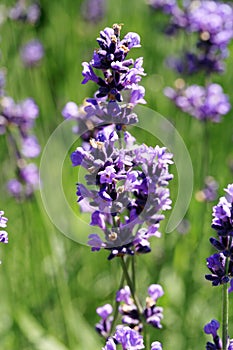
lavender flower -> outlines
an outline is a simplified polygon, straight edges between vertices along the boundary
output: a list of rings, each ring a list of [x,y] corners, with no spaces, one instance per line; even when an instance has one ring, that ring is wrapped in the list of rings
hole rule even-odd
[[[202,190],[197,192],[195,196],[196,199],[201,202],[205,201],[208,202],[214,201],[217,197],[218,184],[215,179],[211,176],[209,176],[205,178],[205,186]]]
[[[11,20],[18,21],[26,22],[30,24],[35,24],[37,23],[39,19],[41,14],[41,10],[39,4],[36,2],[32,3],[29,5],[26,4],[28,3],[24,0],[18,0],[14,6],[9,9],[8,14],[8,15]]]
[[[39,187],[39,173],[36,165],[33,163],[28,164],[24,158],[36,158],[40,153],[40,146],[36,137],[30,133],[32,128],[33,128],[35,119],[38,117],[39,110],[33,99],[29,98],[17,103],[10,97],[4,96],[0,103],[1,116],[0,123],[0,129],[2,134],[6,133],[7,134],[10,145],[14,152],[14,156],[16,160],[17,178],[10,180],[7,186],[9,193],[17,199],[22,199],[31,196],[35,190]],[[16,129],[16,132],[12,133],[12,129]]]
[[[192,74],[202,70],[208,74],[215,72],[220,73],[224,71],[224,60],[228,54],[228,49],[227,47],[233,37],[233,11],[231,6],[225,3],[217,2],[211,0],[195,2],[195,3],[188,1],[183,3],[183,8],[179,7],[177,2],[172,0],[150,0],[149,3],[153,8],[162,10],[166,13],[170,15],[170,24],[167,30],[167,34],[176,34],[178,30],[185,30],[189,36],[193,33],[197,34],[198,39],[193,51],[185,51],[180,59],[169,59],[169,65],[180,73]]]
[[[147,0],[147,2],[151,7],[152,8],[156,10],[160,9],[161,10],[165,13],[168,14],[172,14],[175,8],[176,10],[177,6],[176,0]]]
[[[225,197],[221,197],[218,204],[213,208],[213,216],[212,227],[216,230],[218,235],[218,239],[211,237],[210,240],[211,243],[218,252],[207,258],[207,267],[211,270],[211,275],[205,275],[206,279],[212,281],[212,285],[215,286],[226,283],[233,277],[233,246],[232,242],[233,228],[233,184],[231,184],[225,189],[226,193]],[[228,264],[226,264],[226,260],[230,260]]]
[[[96,83],[99,87],[95,98],[87,100],[87,104],[84,108],[80,108],[73,102],[69,102],[62,111],[63,117],[77,120],[79,129],[82,133],[83,146],[76,149],[71,155],[72,166],[81,166],[87,170],[86,180],[87,186],[77,183],[77,191],[78,201],[86,210],[88,205],[92,214],[91,225],[100,227],[104,235],[104,240],[96,234],[90,235],[88,243],[94,252],[102,247],[110,251],[109,259],[127,254],[146,253],[150,251],[150,247],[148,239],[152,236],[159,236],[159,222],[163,219],[162,210],[170,209],[169,191],[166,187],[172,178],[168,171],[168,165],[172,163],[171,154],[167,153],[165,148],[143,146],[134,146],[134,139],[126,129],[126,125],[137,122],[137,117],[132,111],[133,106],[139,103],[144,103],[144,89],[138,85],[144,72],[141,57],[135,60],[125,58],[132,47],[140,47],[140,37],[135,33],[129,33],[120,41],[121,26],[116,24],[111,28],[106,28],[100,32],[100,38],[96,39],[101,48],[94,52],[93,58],[90,63],[83,62],[83,84],[91,80]],[[128,103],[119,104],[125,91],[132,91]],[[104,78],[99,77],[95,72],[102,71]],[[119,142],[124,143],[126,147],[118,149]],[[147,226],[138,228],[146,222]],[[89,189],[93,184],[96,189]]]
[[[152,343],[151,346],[151,350],[162,350],[162,344],[160,342],[156,341]]]
[[[113,337],[116,340],[117,344],[121,344],[123,350],[131,349],[133,350],[137,350],[144,349],[143,338],[138,332],[128,327],[119,325],[119,326],[116,327],[116,331]]]
[[[162,328],[161,321],[163,317],[163,309],[156,305],[158,298],[164,294],[163,290],[161,286],[157,284],[149,285],[148,291],[149,297],[146,298],[145,308],[140,312],[135,304],[128,286],[126,286],[118,291],[116,295],[116,301],[120,303],[119,312],[122,316],[122,323],[139,332],[143,331],[142,318],[149,324],[156,328]]]
[[[211,334],[213,338],[213,343],[207,342],[206,347],[207,350],[221,350],[222,348],[222,343],[220,338],[217,333],[218,330],[220,326],[219,322],[216,320],[212,320],[210,323],[206,324],[204,328],[204,332],[207,334]],[[230,350],[229,347],[228,349]]]
[[[2,215],[4,215],[4,211],[0,210],[0,228],[6,228],[7,226],[8,219],[7,218]],[[3,243],[8,243],[8,233],[4,230],[0,230],[0,242]]]
[[[36,40],[32,40],[30,41],[22,47],[21,52],[21,58],[23,62],[26,67],[32,67],[38,65],[42,59],[44,55],[44,50],[43,46],[40,41]]]
[[[106,0],[84,0],[81,10],[82,15],[85,20],[90,23],[97,23],[103,19],[106,12]]]
[[[96,331],[102,336],[106,338],[108,337],[111,330],[112,320],[113,322],[113,317],[111,316],[113,309],[111,305],[109,304],[105,304],[105,305],[96,309],[97,314],[101,317],[101,319],[95,326]]]
[[[210,120],[213,122],[220,122],[222,116],[228,113],[231,107],[228,100],[228,96],[224,94],[221,86],[217,84],[210,84],[205,88],[201,86],[196,85],[192,85],[185,88],[175,90],[171,88],[166,88],[164,91],[165,95],[172,100],[173,100],[177,107],[179,107],[183,111],[187,113],[200,120]]]

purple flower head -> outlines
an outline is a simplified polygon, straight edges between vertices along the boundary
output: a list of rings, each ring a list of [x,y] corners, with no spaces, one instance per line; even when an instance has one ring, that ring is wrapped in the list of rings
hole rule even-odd
[[[217,333],[218,328],[219,330],[220,325],[218,321],[216,320],[210,320],[212,321],[204,326],[204,331],[206,334],[210,334],[214,337],[216,337]]]
[[[162,350],[162,344],[160,342],[156,341],[152,343],[151,346],[151,350]]]
[[[114,339],[119,343],[122,345],[122,349],[125,350],[129,349],[133,350],[137,350],[144,349],[143,338],[138,332],[130,328],[125,326],[120,325],[116,327],[116,331],[114,335]]]
[[[205,275],[205,278],[210,281],[212,281],[212,285],[215,286],[229,282],[229,275],[233,276],[232,266],[230,264],[228,271],[229,272],[225,272],[225,266],[226,258],[223,253],[216,253],[206,259],[207,261],[207,266],[211,272],[213,274],[209,275]]]
[[[192,85],[184,89],[179,89],[175,90],[170,88],[166,88],[163,93],[169,98],[173,100],[177,107],[179,107],[183,111],[187,113],[200,120],[210,120],[213,122],[220,122],[222,116],[228,113],[231,107],[228,100],[228,96],[224,94],[221,86],[217,84],[210,84],[205,88],[201,86],[196,85]]]
[[[207,202],[214,201],[217,197],[218,184],[213,177],[209,176],[205,178],[205,186],[202,190],[197,192],[195,196],[197,200],[201,202],[205,201]]]
[[[92,248],[92,251],[99,251],[101,247],[105,248],[106,246],[106,245],[97,234],[91,234],[87,237],[89,238],[88,242],[88,246],[89,244]]]
[[[161,9],[164,13],[168,14],[172,14],[172,13],[177,6],[176,0],[148,0],[148,4],[154,9],[156,10],[160,10]]]
[[[225,189],[226,193],[225,197],[221,197],[218,204],[217,205],[213,207],[213,215],[212,228],[213,228],[217,231],[219,235],[225,236],[229,235],[233,235],[233,212],[232,193],[232,189],[233,187],[231,183],[230,185],[228,185],[227,189]]]
[[[109,304],[105,304],[104,306],[100,307],[97,308],[96,311],[99,316],[103,319],[107,319],[111,314],[113,310],[112,306]]]
[[[104,17],[106,10],[106,0],[85,0],[82,5],[81,11],[84,19],[91,24],[94,23],[98,23]]]
[[[152,298],[148,297],[146,299],[146,307],[144,311],[144,316],[146,320],[146,322],[156,328],[162,328],[161,321],[163,318],[163,308],[161,307],[156,306],[156,303]]]
[[[220,338],[217,333],[217,332],[220,326],[219,322],[216,320],[211,320],[211,322],[205,325],[204,328],[204,332],[207,334],[211,334],[213,338],[213,343],[207,342],[206,347],[207,350],[209,350],[216,349],[214,350],[222,349],[222,343]]]
[[[0,210],[0,228],[6,228],[7,226],[8,219],[4,216],[2,215],[4,215],[4,211]],[[8,233],[6,231],[2,230],[0,230],[0,242],[3,243],[8,243]]]
[[[225,196],[227,200],[230,204],[233,204],[233,184],[229,184],[225,190],[226,194]]]
[[[113,318],[114,317],[110,316],[113,310],[112,306],[109,304],[105,304],[105,305],[96,309],[97,314],[101,317],[101,319],[95,326],[96,331],[105,338],[108,337],[111,330],[112,320],[113,322]]]
[[[31,163],[25,166],[25,167],[21,169],[21,176],[22,178],[25,182],[26,183],[36,189],[39,185],[39,174],[37,166],[33,163]]]
[[[41,149],[37,139],[35,136],[31,135],[32,136],[27,136],[27,137],[23,139],[22,144],[22,155],[29,158],[33,158],[37,157],[40,153],[40,151]]]
[[[159,298],[164,295],[164,293],[163,289],[160,285],[156,284],[153,284],[149,286],[148,291],[149,296],[156,302],[158,298]]]
[[[121,25],[115,23],[112,28],[106,28],[100,32],[100,37],[96,39],[101,49],[94,51],[92,60],[88,63],[84,61],[83,66],[84,68],[82,73],[84,77],[83,83],[86,83],[90,80],[94,82],[98,85],[98,90],[95,96],[99,101],[115,101],[119,102],[123,101],[122,92],[125,90],[132,89],[134,83],[136,86],[141,79],[141,75],[145,75],[142,65],[142,58],[138,59],[134,62],[134,59],[125,59],[131,49],[140,47],[140,38],[138,34],[130,31],[121,41],[120,39]],[[133,97],[133,100],[138,101],[134,103],[145,103],[143,98],[144,94],[135,87],[134,89],[137,93],[138,97]],[[96,69],[102,71],[104,77],[100,77],[96,75],[93,69]]]
[[[7,226],[8,219],[7,218],[2,215],[4,215],[4,211],[1,210],[0,213],[0,227],[2,228],[6,228]]]
[[[113,338],[109,338],[106,343],[105,347],[102,348],[102,350],[114,350],[118,349],[116,347],[116,345],[114,341]]]
[[[94,211],[92,214],[91,221],[90,225],[97,226],[98,226],[102,229],[104,230],[106,227],[105,219],[105,215],[102,213],[98,211]]]
[[[22,194],[23,190],[23,187],[20,181],[16,179],[11,179],[7,184],[7,188],[9,192],[12,196],[16,198],[20,198]]]
[[[25,1],[18,0],[14,6],[9,9],[8,14],[8,15],[11,20],[18,21],[26,22],[30,24],[34,24],[39,20],[41,12],[39,4],[35,2],[27,6]]]
[[[43,46],[40,41],[36,40],[32,40],[25,44],[21,50],[21,58],[23,62],[26,67],[32,67],[38,65],[42,59],[44,55],[44,50]]]
[[[79,114],[79,110],[77,104],[74,102],[71,101],[67,103],[64,107],[62,111],[62,114],[65,119],[72,118],[70,119],[75,119],[77,118]]]
[[[0,230],[0,243],[8,243],[8,233],[5,231]]]
[[[132,304],[131,294],[130,289],[128,286],[125,286],[125,287],[117,291],[116,296],[116,301],[119,302],[123,302],[128,305]]]

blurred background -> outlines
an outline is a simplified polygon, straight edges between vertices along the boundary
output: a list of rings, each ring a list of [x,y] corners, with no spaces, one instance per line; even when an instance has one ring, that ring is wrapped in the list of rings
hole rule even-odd
[[[233,180],[233,130],[232,111],[220,123],[208,125],[208,144],[202,123],[177,109],[163,94],[165,86],[172,86],[179,75],[166,66],[165,60],[169,55],[181,53],[187,40],[181,35],[176,38],[167,37],[163,31],[168,18],[160,12],[153,11],[144,0],[107,0],[103,6],[103,12],[96,17],[91,14],[94,4],[89,10],[85,0],[40,1],[41,13],[39,20],[34,24],[7,18],[7,10],[15,5],[16,1],[2,0],[0,7],[1,65],[6,72],[6,91],[16,102],[31,96],[39,106],[39,117],[36,121],[34,130],[43,149],[51,134],[63,120],[61,112],[68,100],[81,104],[86,97],[92,97],[95,90],[94,84],[81,85],[82,61],[90,61],[94,49],[98,47],[96,40],[100,30],[115,23],[123,23],[122,36],[131,31],[140,34],[142,47],[131,51],[133,58],[143,56],[146,75],[141,81],[146,91],[147,106],[163,115],[173,123],[185,142],[192,160],[194,173],[194,189],[189,209],[181,226],[169,234],[164,233],[170,213],[166,212],[166,219],[161,228],[162,237],[151,239],[152,252],[137,259],[137,285],[139,296],[143,300],[151,283],[160,283],[166,292],[159,304],[164,307],[163,330],[150,329],[151,340],[160,340],[165,350],[177,349],[182,350],[204,349],[207,338],[203,333],[203,326],[212,319],[221,319],[221,289],[210,285],[203,276],[207,273],[206,258],[213,252],[208,238],[215,234],[211,228],[212,210],[218,199],[211,203],[197,201],[195,194],[203,188],[203,157],[209,151],[209,166],[207,175],[213,176],[219,184],[218,196],[223,196],[223,189]],[[17,201],[8,194],[5,183],[14,176],[15,166],[5,135],[0,135],[1,176],[0,180],[1,198],[1,207],[8,219],[9,244],[0,246],[0,258],[2,262],[0,269],[0,348],[6,350],[66,350],[101,349],[104,341],[95,333],[94,326],[99,319],[94,310],[107,302],[112,303],[121,278],[120,264],[117,259],[108,262],[106,251],[92,253],[89,247],[77,243],[67,238],[56,229],[47,216],[39,191],[28,201]],[[76,194],[77,169],[72,168],[67,149],[67,158],[62,169],[64,190],[71,207],[79,215]],[[20,53],[23,46],[31,39],[38,39],[44,47],[44,56],[38,65],[28,68],[23,64]],[[221,84],[233,105],[232,82],[233,72],[231,44],[230,54],[226,61],[226,74],[213,76],[213,81]],[[135,130],[139,143],[156,144],[158,140]],[[178,183],[175,165],[170,168],[176,177],[170,183],[171,196],[175,202]],[[190,83],[202,84],[204,77],[200,74],[188,79]],[[230,334],[233,334],[233,314],[230,312]],[[56,188],[54,188],[54,200],[56,203]],[[77,225],[77,234],[83,228]]]

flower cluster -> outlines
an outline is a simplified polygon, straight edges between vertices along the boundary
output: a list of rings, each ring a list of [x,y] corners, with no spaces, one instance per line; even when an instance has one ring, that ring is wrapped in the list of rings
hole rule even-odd
[[[17,198],[21,198],[31,196],[34,190],[38,187],[39,181],[39,175],[37,167],[34,163],[28,163],[26,159],[36,158],[40,153],[40,146],[36,137],[36,136],[31,133],[35,120],[38,116],[39,110],[33,99],[29,98],[17,103],[10,97],[4,96],[0,102],[1,115],[0,120],[0,134],[6,134],[9,142],[9,146],[13,152],[16,162],[16,171],[17,177],[8,182],[8,189],[11,194]]]
[[[166,88],[164,91],[165,95],[169,98],[183,111],[187,113],[200,120],[209,120],[216,123],[221,121],[221,117],[229,112],[231,107],[228,98],[228,96],[223,93],[222,87],[218,84],[210,84],[204,87],[197,85],[192,85],[187,87],[183,86],[176,88],[178,89]]]
[[[170,25],[167,32],[171,34],[177,33],[177,30],[185,30],[188,35],[194,32],[197,36],[196,47],[196,51],[185,51],[183,56],[179,59],[175,59],[169,62],[180,73],[192,74],[202,70],[208,73],[215,72],[220,73],[224,71],[224,60],[228,54],[228,46],[233,37],[233,10],[231,6],[225,3],[217,2],[210,0],[204,1],[186,2],[183,8],[179,7],[177,0],[150,0],[150,5],[156,9],[161,9],[166,13],[170,15]]]
[[[126,286],[118,291],[117,290],[116,297],[116,302],[119,303],[119,313],[123,316],[121,321],[124,326],[118,326],[117,329],[124,329],[130,332],[130,334],[137,334],[137,339],[142,339],[139,335],[143,329],[143,321],[151,325],[156,328],[162,328],[161,321],[163,317],[163,309],[157,306],[157,301],[164,293],[161,285],[154,284],[149,286],[148,291],[149,297],[146,298],[146,304],[144,308],[139,311],[130,292],[130,288]],[[110,333],[113,320],[113,316],[111,316],[113,309],[110,303],[96,309],[96,313],[102,318],[96,325],[97,332],[108,340],[105,346],[110,346],[110,344],[118,344],[118,339],[120,339],[116,337],[117,332],[113,337],[109,338]],[[152,349],[162,349],[161,344],[154,341]],[[108,347],[105,349],[109,349]],[[123,344],[122,342],[119,343]]]
[[[229,184],[226,190],[226,195],[220,198],[219,202],[213,209],[213,215],[212,228],[216,230],[218,235],[218,239],[211,237],[210,240],[211,243],[218,252],[210,256],[207,260],[207,266],[211,272],[211,274],[205,275],[206,279],[211,281],[213,286],[216,286],[222,284],[227,283],[231,280],[231,287],[228,291],[232,291],[233,283],[232,279],[233,275],[233,245],[232,241],[233,231],[233,184]]]
[[[107,341],[105,347],[102,348],[102,350],[116,350],[118,344],[121,345],[122,350],[132,349],[133,350],[138,350],[143,349],[145,348],[143,340],[143,338],[138,332],[131,329],[131,328],[124,326],[120,325],[116,327],[116,331],[113,337],[110,337]]]
[[[7,218],[2,215],[4,215],[4,211],[0,210],[0,228],[6,228],[7,226],[8,219]],[[3,243],[8,243],[8,233],[4,230],[0,230],[0,242]]]
[[[209,342],[207,342],[206,346],[206,350],[221,350],[222,348],[222,341],[218,335],[217,332],[220,326],[219,322],[216,320],[211,320],[211,322],[205,325],[204,330],[205,333],[208,334],[212,335],[213,339],[213,343]],[[229,346],[228,344],[227,350],[233,350],[233,339],[229,341]]]
[[[41,10],[39,5],[37,1],[32,2],[29,4],[27,0],[18,0],[12,8],[11,6],[8,10],[8,17],[12,20],[16,21],[25,22],[33,25],[37,23],[39,19],[41,14]]]
[[[142,66],[142,58],[134,60],[125,58],[131,48],[140,46],[140,37],[135,33],[128,33],[121,41],[120,36],[121,25],[115,25],[111,28],[106,28],[97,40],[101,48],[94,52],[93,58],[90,63],[83,62],[83,83],[92,80],[99,86],[94,98],[87,100],[87,105],[80,108],[73,102],[67,103],[62,112],[64,117],[75,119],[78,123],[78,132],[82,134],[83,144],[72,153],[71,158],[73,166],[82,166],[88,172],[86,176],[87,185],[77,183],[77,191],[78,201],[83,211],[92,212],[91,225],[97,226],[103,231],[104,241],[98,234],[90,234],[88,243],[94,251],[103,248],[110,250],[109,260],[119,255],[149,252],[150,248],[148,239],[152,236],[159,236],[158,228],[160,221],[164,218],[160,211],[170,209],[169,191],[166,187],[172,178],[168,171],[168,166],[172,163],[170,154],[162,147],[149,147],[145,145],[136,146],[134,137],[126,130],[126,126],[137,122],[137,115],[131,111],[134,105],[144,101],[144,90],[138,83],[144,73]],[[119,103],[129,90],[130,94],[126,103]],[[104,79],[95,73],[94,69],[102,72]]]
[[[173,177],[169,172],[169,165],[173,163],[171,154],[166,151],[165,147],[150,147],[144,144],[136,145],[136,139],[127,131],[128,126],[137,123],[138,117],[132,108],[139,103],[145,103],[144,97],[145,91],[139,84],[144,73],[142,57],[135,59],[128,58],[128,54],[131,49],[140,46],[140,38],[138,34],[130,32],[120,39],[121,25],[114,24],[112,28],[105,28],[97,39],[100,48],[94,51],[92,61],[83,63],[83,84],[91,81],[98,85],[94,98],[90,98],[79,108],[75,102],[68,102],[62,112],[65,119],[75,120],[76,124],[73,131],[80,135],[82,143],[71,155],[72,165],[84,168],[86,172],[85,183],[77,182],[77,189],[78,202],[82,211],[91,213],[91,225],[102,231],[102,237],[96,233],[90,233],[88,243],[94,252],[103,248],[109,251],[109,260],[115,257],[120,257],[125,277],[129,285],[117,291],[116,302],[119,306],[112,317],[113,308],[109,303],[96,309],[101,319],[96,325],[96,331],[107,340],[103,350],[116,350],[119,344],[123,350],[130,349],[135,350],[145,348],[142,335],[145,324],[149,324],[156,328],[161,328],[162,308],[156,305],[158,298],[163,295],[163,289],[158,285],[151,285],[148,290],[148,295],[144,308],[137,302],[134,293],[133,283],[127,269],[126,258],[131,258],[131,255],[150,252],[150,236],[160,236],[159,230],[160,222],[164,217],[162,212],[171,208],[171,202],[168,184]],[[114,334],[112,329],[118,313],[122,316],[122,325],[118,325]],[[163,346],[158,342],[153,342],[150,350],[161,350]]]

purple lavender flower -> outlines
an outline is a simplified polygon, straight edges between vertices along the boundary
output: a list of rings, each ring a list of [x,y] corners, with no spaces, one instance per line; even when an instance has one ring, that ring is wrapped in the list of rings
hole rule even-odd
[[[7,218],[2,215],[4,215],[4,211],[1,210],[0,213],[0,227],[2,228],[6,228],[7,226],[8,219]]]
[[[30,135],[23,139],[22,144],[22,154],[24,157],[33,158],[37,157],[40,153],[40,146],[37,139],[34,135]]]
[[[90,23],[97,23],[103,19],[106,12],[106,0],[84,0],[81,10],[82,15],[85,20]]]
[[[222,116],[228,113],[231,107],[228,99],[227,95],[224,94],[221,86],[217,84],[210,84],[205,88],[201,86],[196,85],[192,85],[184,89],[179,89],[175,90],[171,88],[166,88],[164,91],[165,95],[172,100],[173,100],[177,107],[179,107],[183,111],[187,113],[200,120],[210,120],[213,122],[220,122]]]
[[[106,343],[105,347],[102,348],[102,350],[116,350],[116,345],[113,338],[109,338]]]
[[[144,349],[143,338],[138,332],[126,326],[125,326],[120,325],[116,327],[116,331],[113,337],[117,342],[118,343],[122,345],[122,349],[125,350],[129,349],[136,350]]]
[[[26,67],[33,67],[39,64],[42,59],[44,55],[44,50],[43,46],[40,41],[36,40],[32,40],[30,41],[22,47],[21,52],[21,58],[23,62]]]
[[[162,285],[157,284],[153,284],[149,286],[148,291],[149,296],[156,302],[157,302],[157,299],[164,295],[164,292],[162,287],[160,286]]]
[[[233,184],[229,185],[228,184],[228,188],[224,190],[228,193],[224,196],[226,197],[221,197],[218,204],[217,205],[213,207],[213,215],[212,228],[214,228],[218,233],[218,235],[222,235],[225,236],[229,235],[233,235],[233,199],[232,192]]]
[[[218,184],[214,178],[210,176],[209,176],[205,178],[205,186],[202,190],[197,192],[195,196],[196,199],[201,202],[205,201],[208,202],[214,201],[217,197]]]
[[[159,329],[162,328],[161,321],[163,318],[163,308],[158,306],[156,306],[156,301],[154,301],[151,297],[147,297],[146,300],[146,306],[144,312],[144,316],[146,320],[146,322],[154,327]]]
[[[96,309],[97,314],[101,317],[101,319],[95,326],[96,331],[102,336],[106,338],[107,337],[108,337],[111,330],[112,320],[113,322],[113,318],[114,317],[110,316],[113,310],[112,306],[109,304],[107,304],[105,305]]]
[[[152,8],[156,10],[161,9],[164,13],[168,14],[172,14],[172,13],[177,6],[176,0],[147,0],[148,3],[151,7]]]
[[[219,322],[216,320],[211,320],[211,322],[205,325],[204,330],[205,333],[207,334],[211,334],[213,338],[213,343],[207,342],[206,347],[207,350],[218,350],[222,349],[222,344],[221,340],[218,335],[217,332],[220,326]]]
[[[162,350],[162,344],[160,342],[156,341],[152,343],[151,346],[151,350]]]
[[[84,68],[82,73],[84,77],[83,84],[91,80],[99,85],[99,89],[96,95],[96,99],[107,99],[110,101],[122,101],[121,91],[125,89],[132,89],[133,85],[132,84],[138,83],[141,79],[141,75],[145,75],[140,63],[131,59],[125,59],[130,49],[140,47],[140,38],[137,33],[129,32],[121,41],[120,38],[121,25],[115,24],[114,23],[113,28],[106,28],[100,32],[100,37],[96,39],[101,49],[94,52],[93,57],[90,63],[84,62],[83,65]],[[104,78],[98,77],[94,72],[93,68],[98,70],[102,70],[104,74]],[[137,98],[138,101],[143,100],[141,96],[143,93],[141,92],[140,98]]]
[[[119,302],[123,302],[128,305],[132,304],[132,301],[130,289],[128,286],[125,286],[125,287],[121,289],[118,292],[117,290],[116,297],[116,301]]]
[[[7,218],[2,215],[4,215],[4,211],[0,210],[0,228],[6,228],[7,226],[8,219]],[[8,243],[8,233],[5,231],[4,230],[0,230],[0,242],[3,243]]]
[[[41,12],[39,4],[36,2],[33,3],[29,5],[28,6],[25,0],[19,0],[17,1],[16,1],[15,5],[9,9],[8,14],[9,18],[15,21],[19,21],[26,22],[30,24],[36,24],[40,17]]]

